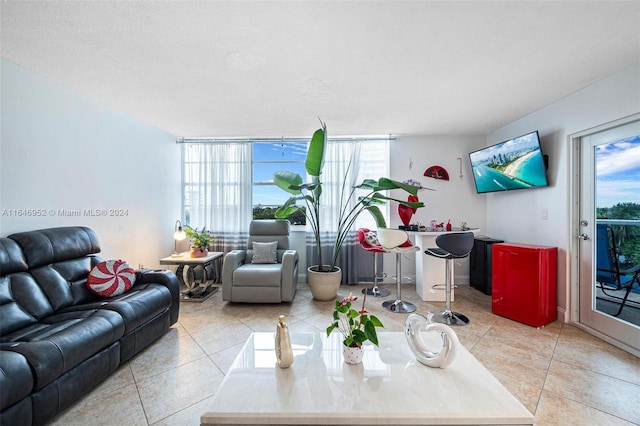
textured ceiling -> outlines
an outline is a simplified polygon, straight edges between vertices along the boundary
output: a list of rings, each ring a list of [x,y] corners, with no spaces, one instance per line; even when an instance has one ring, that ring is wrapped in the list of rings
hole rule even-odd
[[[330,134],[486,134],[640,60],[640,1],[541,1],[537,2],[379,1],[340,2],[210,1],[120,1],[116,2],[2,1],[1,8],[1,56],[32,71],[177,136],[307,136],[318,126],[317,116],[327,123]]]

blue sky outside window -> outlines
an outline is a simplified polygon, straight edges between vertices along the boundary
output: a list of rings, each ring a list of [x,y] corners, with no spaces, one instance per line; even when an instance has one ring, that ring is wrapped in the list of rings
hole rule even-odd
[[[273,183],[273,173],[282,170],[295,172],[301,175],[305,181],[306,173],[304,163],[306,157],[307,141],[293,142],[254,142],[253,147],[253,206],[280,206],[289,198],[289,194],[276,187]]]
[[[633,137],[597,146],[596,150],[597,170],[597,207],[611,207],[618,203],[640,203],[640,134]]]

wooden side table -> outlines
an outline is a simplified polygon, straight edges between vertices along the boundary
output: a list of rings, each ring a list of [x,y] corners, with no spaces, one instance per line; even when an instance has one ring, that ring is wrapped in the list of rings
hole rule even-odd
[[[211,278],[207,271],[207,267],[221,262],[224,256],[224,252],[209,252],[207,256],[201,257],[191,257],[189,252],[184,252],[177,255],[168,256],[159,260],[159,265],[177,265],[176,274],[180,284],[187,286],[187,291],[183,292],[181,296],[181,301],[189,301],[202,302],[217,292],[218,287],[212,287],[210,282],[219,282],[220,278],[216,272],[222,268],[213,267],[214,272]],[[199,268],[202,272],[202,281],[197,281],[196,276],[196,272]],[[186,282],[184,278],[185,266],[186,268]]]

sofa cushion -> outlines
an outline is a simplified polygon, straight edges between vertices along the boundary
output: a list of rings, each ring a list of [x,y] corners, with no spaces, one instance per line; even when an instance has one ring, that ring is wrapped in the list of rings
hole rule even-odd
[[[9,334],[24,327],[28,326],[37,322],[39,318],[53,314],[53,310],[48,301],[46,296],[38,286],[32,276],[27,273],[22,272],[11,274],[0,278],[0,341],[4,342]]]
[[[4,410],[30,394],[33,387],[33,377],[29,366],[26,359],[23,355],[12,351],[0,350],[0,410]]]
[[[236,286],[263,287],[280,287],[282,272],[282,264],[246,264],[233,270],[233,285]]]
[[[127,263],[123,260],[120,259],[116,260],[109,260],[101,262],[95,266],[90,272],[87,279],[87,288],[93,293],[100,296],[107,297],[118,296],[130,290],[136,278],[135,270]]]
[[[160,285],[166,288],[171,293],[170,321],[170,325],[176,323],[178,319],[180,304],[180,294],[178,278],[174,272],[166,270],[146,270],[142,270],[136,271],[136,288],[144,284],[149,284]]]
[[[3,348],[23,354],[30,366],[34,377],[34,389],[37,390],[50,383],[77,365],[120,339],[124,334],[124,321],[118,313],[107,310],[90,310],[61,313],[43,319],[39,322],[23,328],[3,337]],[[13,346],[7,343],[13,341]]]
[[[6,238],[0,238],[0,276],[2,276],[17,272],[25,272],[29,269],[25,258],[18,244],[13,240]]]
[[[107,299],[102,299],[92,303],[71,306],[60,311],[60,313],[100,309],[112,310],[118,313],[123,319],[125,327],[125,335],[148,322],[171,307],[173,300],[170,290],[164,285],[148,283],[150,284],[137,284],[127,293]]]
[[[57,311],[68,306],[89,302],[101,299],[86,288],[86,281],[89,273],[94,266],[102,261],[99,257],[91,256],[86,256],[39,267],[29,271],[39,286],[46,295],[54,311]]]
[[[127,293],[110,300],[103,308],[116,311],[122,316],[125,324],[125,335],[137,328],[141,327],[164,311],[170,308],[172,303],[172,295],[168,288],[162,285],[156,284],[144,284],[135,286],[132,290]]]
[[[8,237],[19,244],[24,254],[27,263],[30,269],[45,265],[64,261],[81,257],[100,252],[100,246],[96,235],[90,228],[84,227],[62,227],[58,228],[52,228],[13,234]]]
[[[37,318],[49,315],[62,308],[75,304],[94,300],[98,297],[86,290],[86,279],[93,266],[102,260],[92,255],[100,250],[97,238],[91,229],[83,227],[63,227],[12,234],[8,238],[16,242],[24,254],[31,275],[40,289],[36,294],[44,293],[46,297],[48,308],[41,306],[25,306],[33,304],[26,298],[15,296],[26,310]],[[27,296],[32,293],[30,285],[21,292]]]
[[[51,419],[67,408],[80,397],[87,395],[101,382],[117,369],[120,362],[120,344],[117,342],[94,355],[63,375],[54,382],[32,393],[31,399],[33,406],[33,422],[28,424],[39,425],[58,424],[63,422],[52,422]],[[76,419],[67,420],[64,424],[82,424],[86,425],[105,424],[113,424],[110,418],[100,417],[96,414],[92,420],[88,422]],[[111,409],[117,409],[113,405]]]
[[[27,397],[10,407],[0,411],[0,425],[27,425],[38,424],[33,422],[33,406],[31,397]]]

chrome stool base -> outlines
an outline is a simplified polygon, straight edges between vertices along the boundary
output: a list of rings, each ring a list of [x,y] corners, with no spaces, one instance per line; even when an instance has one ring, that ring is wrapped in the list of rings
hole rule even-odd
[[[415,311],[416,307],[414,304],[397,299],[398,300],[391,301],[391,300],[383,302],[382,307],[387,310],[396,313],[410,313]]]
[[[468,325],[470,321],[468,317],[463,314],[457,312],[449,311],[443,311],[433,316],[432,320],[435,322],[442,323],[451,326],[464,326]]]
[[[380,288],[376,286],[376,287],[362,289],[362,293],[364,294],[365,293],[370,296],[379,297],[386,297],[390,295],[390,291],[386,289],[382,288]]]

